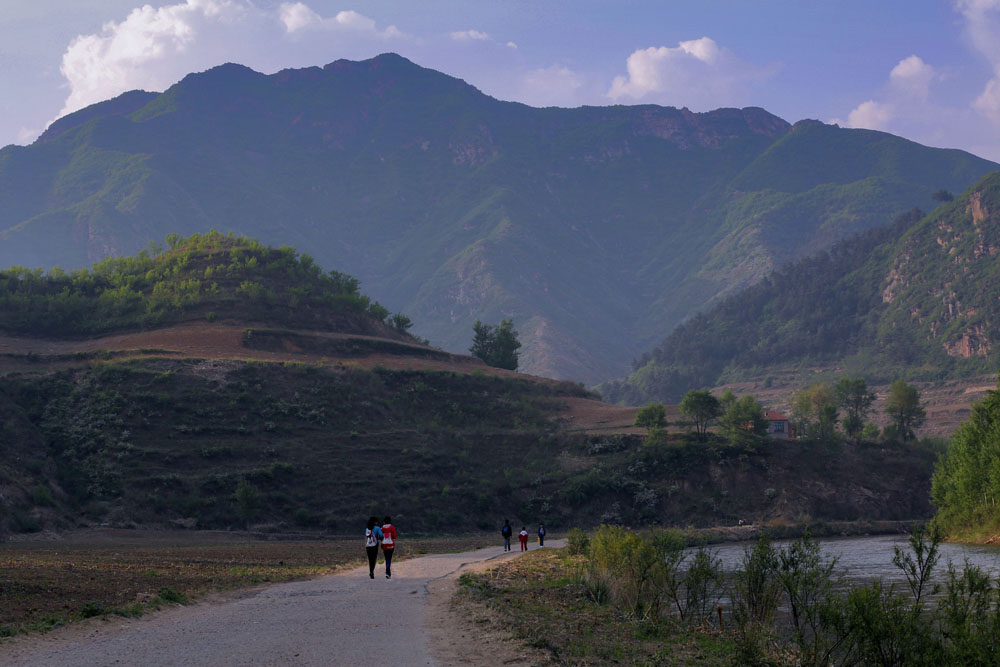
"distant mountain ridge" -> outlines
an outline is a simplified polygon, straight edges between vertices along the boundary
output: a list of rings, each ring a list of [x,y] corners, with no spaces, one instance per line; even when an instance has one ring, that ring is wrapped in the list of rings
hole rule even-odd
[[[134,91],[57,120],[33,146],[0,149],[0,265],[81,267],[110,255],[130,254],[171,232],[186,235],[216,228],[306,250],[323,266],[336,267],[360,278],[366,293],[417,322],[416,333],[453,351],[467,351],[474,321],[512,317],[524,343],[520,365],[524,371],[593,383],[623,374],[629,359],[650,348],[679,323],[715,301],[759,280],[772,270],[861,230],[883,225],[903,209],[928,205],[930,194],[941,188],[960,191],[998,165],[960,151],[927,148],[885,133],[843,129],[812,121],[790,124],[760,108],[721,109],[704,114],[653,105],[538,109],[490,98],[461,80],[421,67],[392,53],[361,62],[346,61],[265,75],[233,63],[188,76],[161,94]]]
[[[992,172],[960,196],[925,215],[916,211],[902,216],[892,225],[836,245],[831,251],[788,266],[681,325],[668,336],[630,377],[600,387],[606,400],[637,404],[652,400],[676,401],[688,390],[746,378],[764,379],[773,373],[796,368],[807,375],[813,367],[838,368],[883,384],[901,376],[913,380],[953,379],[994,374],[1000,366],[1000,303],[997,298],[1000,274],[1000,172]]]

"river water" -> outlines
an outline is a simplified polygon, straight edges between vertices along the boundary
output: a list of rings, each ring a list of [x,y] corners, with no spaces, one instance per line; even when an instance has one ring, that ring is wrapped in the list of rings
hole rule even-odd
[[[819,539],[824,559],[837,558],[838,562],[834,571],[836,576],[843,577],[846,584],[863,584],[878,579],[886,583],[895,583],[899,592],[907,591],[905,575],[892,562],[894,546],[898,546],[905,551],[911,553],[907,537],[902,535]],[[960,570],[966,560],[988,572],[995,583],[1000,575],[1000,547],[942,543],[939,548],[941,556],[932,576],[935,581],[942,581],[945,577],[949,560]],[[741,568],[745,550],[754,543],[744,542],[709,546],[722,561],[722,568],[728,575]],[[772,543],[775,548],[786,548],[792,540],[779,540]]]

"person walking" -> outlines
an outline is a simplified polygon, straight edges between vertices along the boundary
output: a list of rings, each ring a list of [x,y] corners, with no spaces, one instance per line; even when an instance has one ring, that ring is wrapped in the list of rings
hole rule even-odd
[[[385,559],[385,577],[391,580],[391,562],[395,544],[397,537],[397,529],[392,525],[390,516],[385,516],[383,525],[380,527],[383,535],[382,542],[382,548]]]
[[[525,526],[523,526],[519,534],[519,538],[520,542],[521,550],[523,552],[528,550],[527,543],[528,545],[528,533]]]
[[[537,535],[538,535],[538,542],[540,547],[544,547],[544,539],[547,533],[545,529],[544,524],[540,524]]]
[[[510,542],[513,533],[512,528],[510,524],[509,519],[505,519],[504,524],[501,530],[501,533],[503,537],[504,545],[504,551],[508,553],[511,549]]]
[[[374,570],[376,565],[379,545],[383,538],[383,534],[376,517],[372,516],[368,519],[365,537],[365,542],[369,565],[369,574],[371,579],[374,579]]]

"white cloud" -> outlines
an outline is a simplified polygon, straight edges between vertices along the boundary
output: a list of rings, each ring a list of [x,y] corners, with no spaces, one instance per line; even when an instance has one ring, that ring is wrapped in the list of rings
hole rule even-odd
[[[996,77],[988,81],[984,90],[973,102],[973,108],[987,117],[995,124],[1000,126],[1000,79]]]
[[[308,29],[343,30],[351,30],[364,33],[398,36],[403,34],[394,26],[390,26],[380,34],[377,30],[375,21],[353,10],[340,11],[334,17],[324,18],[303,2],[290,3],[285,2],[279,8],[279,17],[289,34]]]
[[[567,67],[560,65],[554,65],[549,67],[536,69],[525,74],[522,79],[521,89],[518,96],[521,100],[534,106],[563,106],[573,99],[583,84],[581,77],[575,72]]]
[[[695,40],[679,42],[677,47],[653,47],[637,50],[630,55],[626,62],[627,75],[616,75],[606,96],[615,101],[636,100],[654,100],[663,103],[705,108],[745,102],[752,84],[768,77],[772,71],[744,63],[709,37],[702,37]]]
[[[514,42],[509,40],[506,44],[506,46],[512,49],[517,49],[518,45]]]
[[[890,85],[897,91],[904,95],[924,100],[928,98],[931,83],[938,77],[936,69],[927,64],[918,55],[911,55],[898,63],[890,72]]]
[[[847,126],[854,128],[860,128],[876,130],[880,130],[885,128],[894,115],[892,107],[889,105],[871,100],[862,103],[849,113]]]
[[[469,30],[452,32],[450,34],[451,39],[460,42],[485,41],[489,41],[491,38],[487,33],[472,29]]]
[[[19,145],[27,145],[33,142],[41,134],[41,130],[25,127],[21,127],[18,131],[16,135],[15,143]]]
[[[77,36],[69,45],[63,56],[60,70],[66,81],[69,92],[59,116],[132,89],[163,90],[190,72],[203,70],[233,60],[264,71],[295,65],[316,65],[341,56],[358,54],[368,58],[384,49],[384,40],[405,37],[394,25],[378,31],[375,21],[353,10],[344,10],[326,19],[303,2],[285,2],[274,11],[260,10],[252,0],[184,0],[156,8],[148,5],[135,9],[121,22],[106,22],[99,33]]]
[[[976,97],[971,106],[996,126],[1000,126],[1000,0],[958,0],[955,4],[966,20],[966,32],[974,48],[989,61],[994,71],[994,76],[987,81],[981,93]]]

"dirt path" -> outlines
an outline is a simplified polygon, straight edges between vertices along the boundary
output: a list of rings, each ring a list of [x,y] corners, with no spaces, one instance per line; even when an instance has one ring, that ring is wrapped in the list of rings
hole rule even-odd
[[[470,636],[477,629],[451,611],[450,600],[458,575],[463,568],[487,566],[492,559],[516,557],[517,553],[504,554],[501,546],[470,552],[419,557],[394,564],[392,580],[386,580],[381,562],[372,581],[365,566],[335,576],[277,585],[214,598],[188,607],[179,607],[137,619],[98,619],[42,636],[22,637],[0,645],[0,665],[34,666],[65,665],[351,665],[356,664],[453,665],[531,664],[528,654],[517,650],[516,644],[498,637]]]

